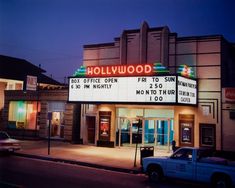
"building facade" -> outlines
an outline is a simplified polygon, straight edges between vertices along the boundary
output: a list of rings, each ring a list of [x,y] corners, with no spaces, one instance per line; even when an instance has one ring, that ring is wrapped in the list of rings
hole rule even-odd
[[[2,112],[2,124],[0,128],[22,138],[26,137],[43,138],[50,136],[75,143],[79,143],[110,147],[134,146],[138,144],[144,146],[153,146],[159,149],[171,150],[172,140],[176,141],[176,146],[190,146],[209,147],[221,150],[235,151],[235,126],[235,45],[229,42],[220,35],[185,37],[178,37],[177,33],[171,33],[168,27],[162,27],[150,28],[145,21],[139,29],[123,31],[120,37],[115,38],[114,42],[98,44],[84,45],[83,65],[79,70],[78,77],[74,76],[70,78],[69,88],[55,86],[50,88],[51,84],[42,86],[39,91],[26,91],[21,88],[16,91],[8,90],[2,93],[5,103]],[[148,69],[151,65],[160,66],[160,70],[166,70],[165,74],[143,75],[138,73]],[[183,65],[187,65],[194,74],[196,79],[186,78],[178,75],[178,71]],[[120,67],[119,72],[123,72],[124,68],[132,72],[136,71],[137,75],[110,75],[110,69],[115,74]],[[141,88],[154,87],[151,91],[133,88],[135,82],[128,84],[128,80],[135,80],[141,82]],[[194,88],[190,92],[179,88],[186,82]],[[184,95],[193,95],[180,102],[180,89]],[[84,77],[84,73],[93,72],[98,77]],[[131,97],[127,99],[118,101],[115,97],[124,95]],[[161,87],[165,84],[168,88],[161,94],[157,87]],[[133,89],[140,99],[131,96]],[[148,97],[152,98],[153,102],[143,102]],[[6,84],[0,85],[5,90]],[[101,86],[100,81],[106,82]],[[150,83],[145,80],[152,79]],[[147,92],[153,92],[152,96]],[[113,90],[114,86],[119,89]],[[104,77],[99,76],[106,73]],[[116,87],[118,82],[122,83]],[[99,100],[94,99],[99,96]],[[83,84],[78,82],[82,80]],[[162,79],[165,81],[157,81]]]
[[[44,75],[46,71],[38,67],[23,59],[0,55],[0,109],[0,130],[4,130],[14,137],[24,139],[30,139],[47,138],[49,134],[49,123],[48,114],[51,114],[50,136],[59,139],[72,140],[72,125],[77,123],[73,121],[72,115],[73,107],[77,105],[67,104],[67,90],[65,86],[53,79]]]
[[[129,65],[150,64],[159,62],[170,71],[168,75],[175,75],[182,64],[190,66],[195,74],[197,81],[197,105],[172,104],[164,103],[151,104],[125,103],[84,101],[81,112],[81,137],[84,144],[94,144],[100,146],[132,146],[138,143],[144,145],[149,145],[170,150],[171,141],[175,140],[177,146],[190,146],[211,147],[224,150],[235,150],[235,140],[231,138],[235,136],[234,104],[234,86],[235,72],[234,44],[228,42],[220,35],[185,37],[178,37],[176,33],[171,33],[168,27],[162,27],[150,28],[145,21],[140,29],[130,30],[124,30],[120,37],[115,38],[114,42],[110,43],[84,45],[84,54],[83,67],[94,66]],[[230,101],[224,99],[223,90],[230,91],[233,96]],[[77,95],[82,94],[78,92]]]
[[[75,104],[67,103],[68,91],[67,89],[49,89],[51,90],[28,91],[24,92],[19,90],[15,91],[10,90],[5,92],[5,106],[3,112],[3,126],[0,128],[7,132],[14,137],[21,139],[43,139],[48,138],[49,135],[51,139],[54,139],[68,141],[75,143],[80,143],[80,104]]]
[[[46,87],[54,88],[57,87],[62,86],[62,84],[43,74],[43,73],[47,72],[39,67],[38,67],[23,59],[16,58],[2,55],[0,55],[0,68],[1,66],[0,73],[0,111],[1,113],[4,106],[4,91],[7,90],[26,90],[27,80],[27,75],[31,81],[31,90],[36,90],[37,83],[40,83],[41,87],[45,88]]]

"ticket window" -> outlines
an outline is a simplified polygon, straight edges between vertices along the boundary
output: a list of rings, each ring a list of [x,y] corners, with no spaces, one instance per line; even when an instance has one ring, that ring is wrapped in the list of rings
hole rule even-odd
[[[199,124],[200,130],[200,146],[203,147],[216,148],[215,135],[215,124]]]

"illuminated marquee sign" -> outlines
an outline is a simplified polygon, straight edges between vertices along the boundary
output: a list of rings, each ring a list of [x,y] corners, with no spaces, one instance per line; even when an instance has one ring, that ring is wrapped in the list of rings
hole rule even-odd
[[[188,79],[178,76],[149,76],[147,77],[118,77],[96,78],[77,78],[71,77],[69,80],[69,101],[74,102],[84,102],[88,103],[105,102],[130,103],[172,103],[191,104],[195,105],[197,101],[196,81]],[[178,94],[177,92],[178,87]]]
[[[128,102],[133,103],[138,102],[142,102],[149,103],[147,102],[170,103],[176,103],[176,76],[161,76],[159,77],[120,77],[98,78],[69,78],[69,89],[70,87],[69,96],[69,101],[92,102]]]
[[[178,103],[185,104],[196,104],[197,102],[197,82],[194,80],[187,78],[183,78],[185,77],[178,76],[178,81],[177,86],[178,96],[177,94],[178,99]]]
[[[76,71],[74,77],[69,78],[69,102],[94,103],[142,103],[176,104],[184,104],[197,105],[197,81],[177,75],[166,75],[169,71],[159,63],[153,64],[130,65],[96,66],[81,66],[81,68]],[[165,75],[155,75],[163,73]]]
[[[134,76],[147,76],[165,73],[169,73],[169,71],[160,63],[156,63],[152,64],[145,64],[125,65],[119,65],[99,66],[82,66],[75,72],[74,76],[79,77],[115,77]]]

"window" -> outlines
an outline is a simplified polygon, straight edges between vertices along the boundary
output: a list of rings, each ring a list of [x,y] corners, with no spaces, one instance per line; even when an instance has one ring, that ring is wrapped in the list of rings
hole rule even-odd
[[[22,90],[23,88],[23,84],[21,83],[15,83],[15,90]]]
[[[200,124],[200,146],[205,147],[215,147],[215,125],[213,124]]]
[[[173,159],[186,160],[192,160],[192,149],[180,149],[179,151],[174,154],[171,158]]]
[[[40,103],[36,104],[38,103],[35,101],[11,101],[9,105],[8,122],[8,126],[9,128],[26,129],[36,129],[36,115],[38,111],[39,114],[40,107]],[[37,111],[37,106],[38,106],[38,110]]]

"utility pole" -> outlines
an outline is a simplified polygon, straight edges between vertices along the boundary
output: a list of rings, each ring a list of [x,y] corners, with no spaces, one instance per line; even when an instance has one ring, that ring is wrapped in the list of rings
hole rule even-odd
[[[52,116],[52,112],[48,112],[48,118],[49,122],[48,131],[48,155],[50,155],[50,142],[51,128],[51,124]]]
[[[138,128],[136,137],[136,141],[135,154],[134,163],[134,167],[138,166],[136,164],[137,153],[138,145],[139,138],[139,134],[140,130],[139,132],[141,125],[141,121],[139,118],[138,124]]]

